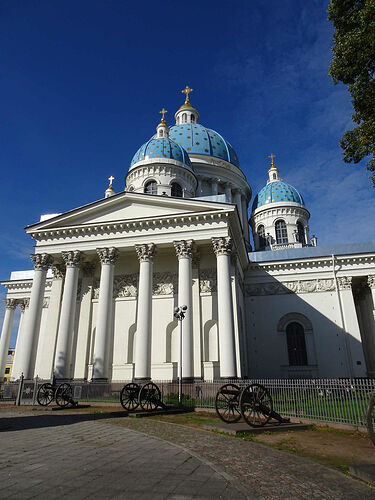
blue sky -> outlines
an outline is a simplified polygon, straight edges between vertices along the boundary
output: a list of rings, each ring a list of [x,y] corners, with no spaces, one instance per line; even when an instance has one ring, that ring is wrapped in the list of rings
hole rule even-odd
[[[216,130],[229,140],[235,149],[254,194],[265,184],[270,152],[277,154],[275,161],[284,180],[292,184],[301,192],[311,213],[310,230],[322,244],[375,240],[373,191],[365,167],[344,164],[338,141],[345,130],[352,128],[350,96],[344,86],[333,84],[328,76],[333,30],[326,18],[327,1],[314,0],[222,1],[152,1],[132,2],[116,0],[13,1],[0,3],[0,101],[1,123],[0,146],[2,194],[1,198],[0,279],[8,279],[11,270],[31,269],[29,255],[33,250],[32,240],[24,234],[23,226],[36,222],[41,214],[62,212],[103,197],[109,175],[113,175],[116,193],[123,189],[125,176],[132,157],[138,147],[154,133],[162,106],[168,108],[167,123],[173,125],[173,114],[183,101],[181,90],[187,84],[195,89],[190,99],[200,112],[200,123]]]

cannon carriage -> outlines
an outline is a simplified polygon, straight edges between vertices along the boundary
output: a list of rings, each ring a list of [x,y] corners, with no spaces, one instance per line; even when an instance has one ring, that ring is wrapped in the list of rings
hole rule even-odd
[[[289,422],[289,419],[284,418],[273,409],[273,401],[270,393],[266,387],[260,384],[254,383],[248,385],[242,389],[238,384],[226,384],[220,387],[215,399],[215,409],[220,419],[226,423],[234,423],[239,421],[242,417],[249,426],[254,427],[260,427],[265,425],[272,419],[276,420],[279,424]]]
[[[128,411],[134,411],[139,407],[146,412],[156,411],[159,408],[166,409],[166,405],[161,401],[161,392],[158,386],[152,382],[148,382],[142,385],[140,385],[134,382],[132,382],[125,385],[120,392],[120,402],[123,408]]]
[[[58,385],[57,386],[55,380],[51,383],[45,383],[40,386],[37,393],[37,401],[39,405],[43,406],[47,406],[55,399],[56,404],[60,407],[63,408],[69,405],[73,406],[77,406],[79,403],[73,400],[73,389],[71,384],[65,382]]]

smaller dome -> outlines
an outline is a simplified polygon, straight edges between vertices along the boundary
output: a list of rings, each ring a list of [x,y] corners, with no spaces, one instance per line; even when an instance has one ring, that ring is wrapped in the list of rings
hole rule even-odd
[[[141,161],[151,159],[171,159],[184,164],[189,170],[193,170],[190,159],[184,148],[169,138],[158,138],[154,137],[140,147],[134,156],[131,162],[130,169],[135,164]]]
[[[293,202],[305,205],[304,201],[302,197],[296,189],[292,186],[282,181],[276,181],[268,183],[265,187],[264,186],[256,196],[253,203],[252,208],[252,212],[258,208],[268,204],[280,202]]]

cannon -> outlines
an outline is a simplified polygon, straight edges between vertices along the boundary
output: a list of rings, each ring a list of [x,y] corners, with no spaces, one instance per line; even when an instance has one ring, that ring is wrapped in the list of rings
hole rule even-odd
[[[73,400],[73,390],[72,386],[68,383],[62,383],[57,386],[54,380],[53,383],[46,383],[42,384],[38,390],[37,395],[37,401],[39,405],[43,406],[47,406],[55,399],[57,405],[63,408],[69,405],[77,406],[77,402]]]
[[[249,426],[254,427],[260,427],[266,425],[271,419],[275,419],[279,424],[289,422],[289,419],[284,418],[273,409],[273,403],[272,398],[267,388],[260,384],[254,383],[248,385],[242,389],[237,384],[226,384],[220,387],[215,399],[215,409],[220,419],[226,423],[234,423],[239,421],[242,417]]]
[[[161,400],[161,392],[158,386],[152,382],[148,382],[142,385],[132,382],[125,385],[120,392],[120,402],[123,408],[128,411],[135,411],[138,407],[147,412],[155,411],[158,408],[166,409],[166,407]]]

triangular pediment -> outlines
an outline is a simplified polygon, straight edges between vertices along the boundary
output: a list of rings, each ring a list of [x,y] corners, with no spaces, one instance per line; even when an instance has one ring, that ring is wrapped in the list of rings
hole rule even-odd
[[[128,221],[147,218],[157,218],[172,215],[202,212],[207,212],[227,210],[229,207],[233,209],[234,205],[207,201],[196,199],[186,199],[124,192],[109,198],[103,199],[67,212],[27,227],[26,230],[40,230],[85,225],[100,224],[121,221]]]

